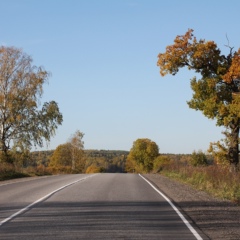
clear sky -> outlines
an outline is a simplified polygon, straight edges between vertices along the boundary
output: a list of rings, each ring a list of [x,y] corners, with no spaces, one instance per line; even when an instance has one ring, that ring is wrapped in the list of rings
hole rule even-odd
[[[134,141],[139,138],[148,138],[157,143],[161,153],[191,153],[195,150],[207,151],[209,144],[224,137],[221,133],[223,129],[215,126],[215,121],[207,119],[202,113],[188,108],[186,101],[191,99],[190,79],[196,74],[183,69],[175,76],[161,77],[156,63],[158,53],[164,52],[166,46],[172,44],[176,35],[182,35],[190,28],[194,29],[194,33],[198,39],[214,40],[225,54],[229,50],[224,46],[227,42],[226,33],[230,43],[236,51],[240,46],[240,37],[239,18],[240,0],[227,1],[211,0],[169,0],[165,1],[159,0],[0,0],[0,45],[19,47],[32,56],[35,65],[42,66],[53,74],[45,87],[42,102],[54,100],[58,103],[64,119],[63,123],[58,129],[55,136],[46,149],[53,149],[67,141],[77,129],[84,133],[85,149],[130,150]]]

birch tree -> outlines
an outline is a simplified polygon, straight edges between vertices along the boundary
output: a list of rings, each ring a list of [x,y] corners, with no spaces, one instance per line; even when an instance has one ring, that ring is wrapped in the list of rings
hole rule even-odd
[[[64,170],[69,171],[70,168],[72,173],[80,173],[84,171],[85,167],[86,160],[84,150],[84,143],[82,139],[84,135],[83,133],[78,130],[69,138],[69,140],[64,144],[62,144],[57,147],[50,159],[50,166],[55,168]]]
[[[55,101],[46,102],[41,105],[40,100],[43,93],[43,86],[47,81],[50,75],[51,74],[41,67],[37,67],[31,62],[33,62],[32,58],[21,50],[14,47],[6,47],[2,46],[0,49],[0,151],[2,152],[2,156],[6,161],[10,161],[8,152],[13,145],[17,146],[30,148],[33,145],[43,146],[44,140],[49,141],[52,136],[54,135],[57,128],[62,122],[63,118],[59,110],[58,105]]]
[[[72,170],[74,170],[83,171],[83,170],[85,166],[84,150],[84,143],[83,141],[84,133],[83,133],[78,130],[70,137],[70,138],[68,142],[70,145],[71,156],[72,164]]]

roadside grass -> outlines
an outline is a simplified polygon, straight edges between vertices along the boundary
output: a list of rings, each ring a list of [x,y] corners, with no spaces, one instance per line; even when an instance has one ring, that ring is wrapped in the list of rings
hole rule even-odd
[[[177,163],[171,163],[163,169],[160,173],[170,178],[176,179],[184,183],[190,184],[194,187],[199,190],[205,191],[216,197],[227,200],[229,200],[240,205],[240,172],[235,172],[237,173],[230,172],[228,168],[215,165],[206,166],[198,167],[190,166],[185,164]]]
[[[31,166],[25,167],[25,168],[17,166],[12,165],[14,164],[0,163],[0,181],[8,180],[12,179],[25,177],[42,176],[58,174],[70,174],[79,173],[78,171],[74,170],[73,171],[71,167],[65,166],[57,167],[47,167],[43,165],[39,165],[35,167]]]
[[[13,165],[4,163],[1,163],[0,166],[0,181],[8,180],[16,178],[29,177],[30,175],[24,172],[17,171]]]
[[[40,176],[49,175],[53,174],[53,173],[52,169],[48,169],[48,168],[42,165],[40,165],[36,167],[32,167],[22,168],[15,166],[11,164],[4,163],[0,163],[0,181],[8,180],[18,178],[29,177],[36,176]]]

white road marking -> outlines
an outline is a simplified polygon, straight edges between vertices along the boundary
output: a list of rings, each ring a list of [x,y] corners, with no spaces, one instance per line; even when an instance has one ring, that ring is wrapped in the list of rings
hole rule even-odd
[[[188,228],[193,234],[196,238],[198,240],[203,240],[202,238],[197,232],[191,225],[187,220],[181,213],[177,208],[171,201],[171,200],[160,191],[151,183],[145,178],[140,174],[138,175],[143,179],[157,192],[167,201],[179,216]]]
[[[65,188],[81,181],[86,180],[86,179],[91,177],[96,176],[96,174],[94,175],[88,176],[84,178],[82,178],[73,182],[63,186],[53,191],[39,199],[34,202],[30,204],[24,208],[13,214],[7,218],[1,221],[0,223],[0,227],[5,223],[12,220],[12,219],[26,211],[27,211],[32,207],[38,203],[39,203],[45,200],[57,192]]]

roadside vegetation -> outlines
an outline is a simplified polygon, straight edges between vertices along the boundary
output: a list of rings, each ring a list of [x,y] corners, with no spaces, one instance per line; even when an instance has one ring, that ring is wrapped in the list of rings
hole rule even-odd
[[[84,150],[86,149],[79,150],[77,157],[75,155],[75,168],[73,168],[72,157],[70,154],[70,149],[69,142],[67,142],[58,146],[55,150],[43,151],[37,151],[25,153],[24,157],[22,157],[18,154],[18,160],[13,163],[5,163],[0,161],[0,181],[5,180],[22,177],[39,176],[57,174],[89,173],[115,173],[117,172],[122,173],[126,172],[125,169],[126,158],[129,153],[128,151],[114,150]]]
[[[124,173],[147,173],[160,174],[176,180],[190,185],[202,191],[206,191],[216,197],[232,201],[240,205],[240,171],[231,172],[226,164],[219,163],[218,158],[210,154],[206,154],[201,151],[195,151],[191,154],[163,154],[159,153],[157,144],[152,141],[145,139],[138,139],[137,146],[141,146],[141,153],[137,152],[136,144],[134,144],[134,153],[131,148],[130,152],[117,150],[83,150],[81,159],[84,163],[84,167],[79,169],[73,169],[71,159],[69,153],[67,162],[58,161],[58,164],[53,166],[53,160],[56,156],[56,152],[59,153],[59,148],[51,151],[41,151],[29,152],[29,155],[25,155],[25,161],[19,161],[14,164],[4,163],[0,163],[0,181],[16,178],[34,176],[57,174],[86,173],[113,173],[117,172]],[[146,152],[148,142],[152,146],[153,153],[150,151]],[[144,149],[141,143],[142,141],[146,144]],[[58,158],[63,160],[64,151],[62,157]],[[69,149],[62,148],[68,152]]]
[[[218,198],[229,200],[238,204],[240,204],[240,172],[236,169],[233,173],[227,162],[222,163],[219,159],[219,155],[208,154],[201,151],[195,151],[191,154],[162,154],[158,153],[158,145],[149,139],[139,139],[134,142],[126,161],[126,171],[132,173],[151,173],[160,174],[177,180],[190,185],[199,190],[205,191]]]
[[[229,171],[229,167],[221,165],[216,164],[216,161],[212,161],[212,157],[210,154],[209,156],[205,155],[207,160],[208,158],[210,163],[206,164],[192,164],[192,162],[196,163],[192,154],[188,156],[183,156],[178,160],[174,160],[170,159],[167,163],[163,161],[160,168],[159,167],[153,170],[156,172],[163,175],[177,180],[190,185],[199,190],[207,192],[216,197],[234,202],[240,205],[240,172],[238,171],[233,173]],[[163,156],[161,157],[165,158],[168,156]]]

